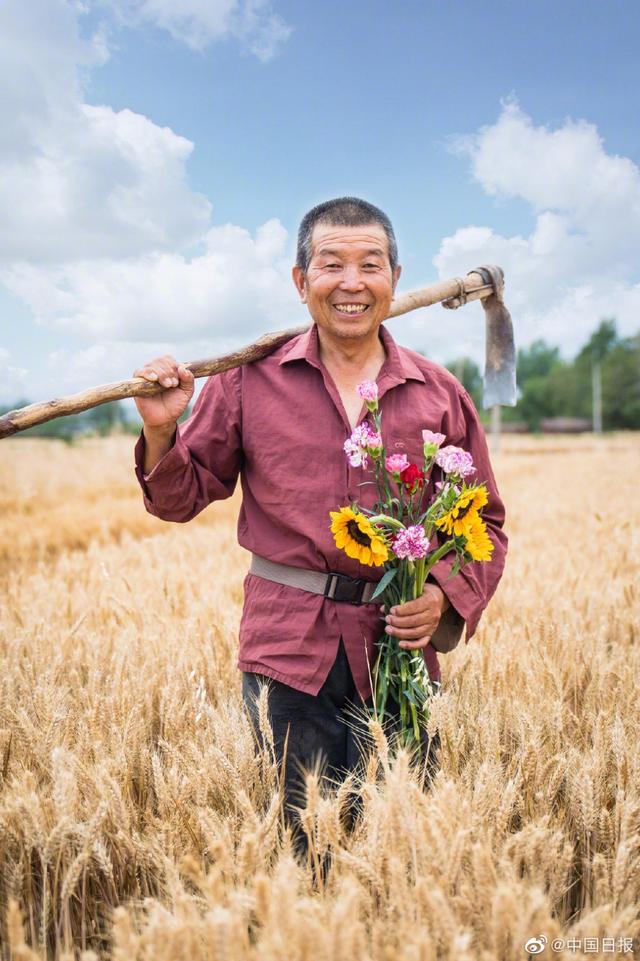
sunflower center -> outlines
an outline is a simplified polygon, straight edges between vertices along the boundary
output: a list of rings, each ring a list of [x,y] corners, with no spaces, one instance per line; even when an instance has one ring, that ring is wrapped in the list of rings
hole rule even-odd
[[[360,545],[369,547],[371,544],[371,540],[369,536],[360,529],[356,521],[352,519],[347,522],[347,529],[350,536]]]
[[[465,517],[470,510],[473,504],[473,500],[464,506],[459,509],[458,514],[456,520],[460,520]]]

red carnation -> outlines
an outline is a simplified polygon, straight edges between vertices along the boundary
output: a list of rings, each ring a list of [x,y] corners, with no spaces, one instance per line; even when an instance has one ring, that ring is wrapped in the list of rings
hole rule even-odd
[[[413,493],[424,486],[425,473],[415,464],[409,464],[400,474],[400,478],[408,492]]]

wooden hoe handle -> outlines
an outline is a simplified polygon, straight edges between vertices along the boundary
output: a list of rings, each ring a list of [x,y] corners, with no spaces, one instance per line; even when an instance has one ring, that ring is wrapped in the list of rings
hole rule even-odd
[[[141,378],[132,378],[123,381],[106,384],[50,401],[36,403],[7,413],[0,417],[0,439],[60,417],[78,413],[106,403],[136,396],[151,396],[161,392],[165,388]],[[442,302],[454,307],[471,300],[481,299],[490,296],[493,291],[492,285],[486,284],[480,274],[471,271],[465,278],[442,281],[421,289],[402,295],[393,301],[388,317],[394,317],[412,310]],[[294,337],[309,328],[305,326],[264,335],[251,344],[236,351],[220,357],[189,362],[183,365],[197,378],[205,377],[256,361],[263,358]]]

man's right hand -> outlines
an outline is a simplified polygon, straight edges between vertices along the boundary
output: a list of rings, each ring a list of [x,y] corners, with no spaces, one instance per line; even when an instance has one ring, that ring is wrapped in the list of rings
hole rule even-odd
[[[172,435],[178,419],[186,410],[194,392],[194,375],[171,356],[167,355],[153,360],[134,371],[133,377],[140,377],[154,383],[158,383],[166,389],[152,397],[135,397],[135,403],[144,423],[146,435],[148,427],[154,433],[165,433]]]
[[[185,412],[194,392],[194,375],[172,357],[167,355],[153,360],[142,367],[135,370],[133,375],[161,385],[165,389],[153,397],[135,397],[136,405],[144,423],[145,447],[143,469],[145,475],[150,473],[172,446],[178,418]]]

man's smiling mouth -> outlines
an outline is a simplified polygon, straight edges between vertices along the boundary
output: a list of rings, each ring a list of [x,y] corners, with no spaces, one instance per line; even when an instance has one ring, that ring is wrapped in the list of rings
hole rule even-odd
[[[367,310],[369,305],[356,303],[341,303],[339,304],[333,304],[333,306],[338,312],[353,315],[362,314]]]

